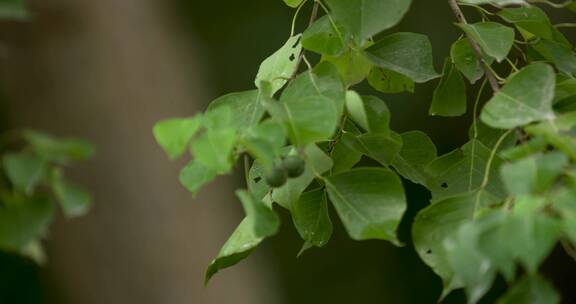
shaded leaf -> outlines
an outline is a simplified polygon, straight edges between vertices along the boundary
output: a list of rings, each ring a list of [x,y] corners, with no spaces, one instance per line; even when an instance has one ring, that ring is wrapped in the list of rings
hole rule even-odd
[[[45,134],[29,130],[28,130],[23,133],[24,137],[31,146],[35,153],[47,160],[65,164],[70,161],[79,160],[86,160],[92,157],[94,153],[94,149],[88,142],[79,139],[63,138],[58,139]]]
[[[291,212],[295,227],[300,235],[306,242],[304,248],[310,246],[323,247],[329,240],[332,234],[333,227],[329,216],[327,202],[326,194],[323,189],[319,189],[304,193],[296,203],[292,205],[292,209]]]
[[[337,56],[343,53],[347,47],[350,39],[350,36],[346,29],[336,23],[332,23],[328,16],[323,16],[314,22],[302,35],[302,46],[306,49],[322,54],[333,56]]]
[[[526,32],[530,33],[535,36],[546,39],[553,39],[552,29],[552,25],[548,17],[544,11],[534,5],[529,7],[505,8],[496,14],[508,22],[512,23]]]
[[[415,248],[422,260],[429,266],[442,278],[444,289],[443,295],[447,295],[451,291],[458,288],[463,287],[462,283],[454,280],[454,274],[448,262],[446,249],[443,244],[445,240],[465,222],[472,218],[476,201],[476,193],[471,193],[466,195],[449,198],[438,202],[420,211],[416,217],[412,229],[412,235]]]
[[[37,197],[32,198],[14,197],[3,197],[3,204],[0,208],[0,248],[14,252],[21,252],[29,245],[45,235],[53,217],[54,211],[54,206],[48,199]]]
[[[573,46],[569,46],[553,41],[542,40],[537,43],[533,45],[534,49],[538,51],[541,55],[556,66],[558,70],[569,76],[574,77],[576,76],[576,54],[573,50]]]
[[[437,158],[437,151],[435,146],[431,139],[424,133],[419,131],[412,131],[401,134],[403,145],[401,150],[392,163],[392,165],[401,176],[417,184],[425,185],[429,178],[425,170],[428,164]]]
[[[421,34],[411,33],[396,33],[385,37],[366,50],[367,57],[377,66],[399,73],[418,83],[422,83],[438,77],[439,75],[434,69],[433,65],[432,50],[431,44],[427,36]]]
[[[33,193],[36,187],[46,176],[48,167],[48,163],[42,158],[34,154],[25,153],[21,154],[10,153],[4,155],[2,164],[5,172],[8,178],[16,190],[20,191],[25,194],[30,195]]]
[[[246,216],[221,249],[216,259],[212,261],[206,272],[205,283],[207,284],[211,277],[219,271],[223,269],[234,265],[244,259],[266,238],[276,234],[280,223],[277,215],[270,208],[260,201],[255,199],[248,193],[244,191],[238,191],[237,195],[241,200],[246,213]]]
[[[399,245],[396,233],[397,228],[406,209],[406,200],[402,183],[396,174],[389,170],[382,168],[358,168],[326,178],[325,182],[331,201],[335,207],[350,237],[356,240],[378,239],[387,240]]]
[[[497,304],[528,304],[537,303],[556,304],[560,303],[560,296],[551,284],[539,275],[533,276],[526,276],[507,291],[507,293],[498,300]]]
[[[470,37],[477,42],[486,55],[495,59],[499,62],[505,59],[513,46],[515,33],[513,29],[495,22],[480,22],[482,23],[468,24],[458,24],[459,27]]]
[[[481,63],[477,58],[475,53],[468,39],[460,39],[453,44],[451,48],[451,58],[453,62],[461,73],[473,84],[484,76],[484,70],[482,67]],[[490,66],[494,60],[490,57],[485,56],[484,61]]]
[[[484,107],[481,114],[482,121],[488,125],[495,128],[509,129],[525,125],[532,122],[550,119],[554,117],[552,109],[552,102],[554,97],[555,83],[555,75],[553,70],[550,66],[540,63],[535,63],[524,68],[511,76],[507,83]]]
[[[389,70],[377,67],[373,67],[368,76],[368,81],[371,86],[375,89],[381,92],[386,93],[394,94],[395,93],[407,92],[414,93],[414,82],[407,77],[399,73]]]
[[[345,133],[342,137],[343,142],[351,149],[360,153],[377,161],[384,166],[390,165],[402,148],[402,137],[395,133],[391,133],[390,135],[368,133],[357,136],[355,136],[349,133]]]
[[[467,107],[467,101],[466,86],[462,77],[453,64],[447,59],[445,62],[443,70],[443,76],[440,81],[433,94],[433,99],[429,111],[430,115],[436,115],[449,117],[458,116],[465,114]]]
[[[480,142],[476,140],[471,140],[461,148],[439,157],[427,166],[426,171],[431,177],[428,187],[432,193],[433,201],[438,201],[448,197],[470,192],[478,189],[482,184],[485,174],[487,163],[491,155],[491,150],[486,147]],[[496,155],[489,170],[490,177],[487,185],[485,191],[493,196],[500,197],[505,197],[505,192],[500,181],[498,173],[502,160]]]
[[[92,204],[92,199],[89,193],[82,189],[65,181],[61,170],[56,170],[52,176],[51,186],[56,198],[59,202],[65,216],[70,218],[82,216],[87,214]]]
[[[358,44],[360,44],[367,39],[378,33],[394,26],[401,20],[410,7],[411,0],[359,0],[355,1],[343,0],[327,0],[326,3],[330,9],[332,16],[340,23],[347,28],[349,32],[353,35]]]

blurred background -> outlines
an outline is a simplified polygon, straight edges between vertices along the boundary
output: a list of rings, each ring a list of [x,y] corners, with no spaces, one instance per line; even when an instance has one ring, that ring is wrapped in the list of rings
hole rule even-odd
[[[296,259],[301,243],[286,213],[282,214],[284,224],[279,235],[266,243],[244,262],[217,275],[208,287],[203,287],[203,272],[242,217],[241,204],[233,197],[233,188],[241,186],[240,174],[221,179],[206,189],[194,200],[178,182],[178,172],[183,163],[171,163],[155,143],[151,131],[156,120],[172,117],[185,117],[203,109],[214,98],[229,92],[251,89],[260,62],[282,45],[289,35],[293,11],[278,0],[216,1],[163,0],[30,0],[29,4],[35,15],[31,23],[6,22],[0,23],[0,48],[1,124],[3,128],[30,127],[63,136],[83,137],[94,143],[98,152],[94,160],[75,168],[73,176],[94,194],[96,205],[88,216],[70,221],[58,219],[46,244],[49,263],[41,268],[24,258],[0,252],[0,304],[34,303],[93,304],[268,303],[434,303],[441,291],[441,282],[419,259],[410,244],[409,227],[414,215],[427,204],[428,194],[424,188],[405,182],[410,208],[399,233],[408,246],[400,248],[378,241],[352,242],[337,222],[333,240],[323,249],[310,251]],[[417,86],[415,94],[381,95],[393,112],[392,125],[397,132],[419,129],[429,133],[443,154],[466,142],[471,115],[451,119],[428,116],[429,99],[436,83]],[[446,1],[415,0],[410,13],[396,29],[428,34],[433,44],[437,71],[449,52],[450,45],[459,35]],[[557,283],[569,290],[576,282],[568,273],[576,271],[559,250],[545,267]],[[463,295],[456,291],[446,303],[463,303]],[[301,30],[309,12],[304,11],[299,25]],[[492,294],[501,292],[503,283],[498,283]],[[358,91],[373,92],[361,85]],[[573,16],[556,16],[560,21]],[[566,35],[575,39],[574,30]]]

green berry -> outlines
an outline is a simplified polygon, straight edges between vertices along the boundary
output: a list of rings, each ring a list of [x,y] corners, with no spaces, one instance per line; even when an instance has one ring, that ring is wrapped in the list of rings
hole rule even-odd
[[[294,155],[290,156],[289,156],[284,159],[282,164],[285,169],[287,174],[289,178],[296,178],[300,176],[304,173],[305,169],[305,162],[301,157]]]
[[[286,171],[283,167],[279,166],[275,166],[269,173],[265,175],[265,180],[267,185],[273,188],[278,188],[282,186],[286,183],[287,179],[287,176]]]

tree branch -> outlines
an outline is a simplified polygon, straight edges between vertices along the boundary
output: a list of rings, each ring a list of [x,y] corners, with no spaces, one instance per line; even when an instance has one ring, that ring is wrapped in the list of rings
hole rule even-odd
[[[500,86],[495,76],[488,66],[484,59],[480,46],[477,42],[473,40],[470,36],[466,35],[467,38],[473,50],[475,55],[479,61],[483,69],[485,75],[489,82],[492,89],[495,93],[500,90]],[[456,0],[448,0],[451,8],[458,22],[462,24],[468,24],[466,19]]]

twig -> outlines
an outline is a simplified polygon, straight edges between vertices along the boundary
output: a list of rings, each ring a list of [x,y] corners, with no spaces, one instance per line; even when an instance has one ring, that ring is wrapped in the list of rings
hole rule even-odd
[[[313,24],[317,17],[319,8],[319,3],[318,1],[314,1],[314,4],[309,22],[308,26],[309,25],[310,26]],[[301,64],[304,58],[304,50],[302,50],[298,58],[298,61],[296,67],[293,74],[291,78],[295,78],[298,73],[298,68]]]
[[[479,61],[483,69],[485,75],[494,93],[500,92],[500,86],[498,82],[498,78],[491,68],[484,59],[480,46],[473,38],[466,34],[466,36],[473,50],[476,57]],[[466,19],[456,0],[448,0],[451,8],[455,16],[459,23],[464,24],[468,24]],[[522,130],[518,128],[514,130],[521,142],[525,142],[525,138],[524,134]]]
[[[494,92],[498,92],[500,90],[500,86],[497,79],[488,66],[483,57],[481,49],[478,43],[472,39],[469,35],[466,35],[470,44],[472,47],[475,55],[481,64],[485,75],[489,82],[491,87]],[[451,8],[455,16],[459,23],[464,24],[468,24],[466,19],[456,0],[448,0]]]

